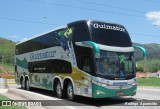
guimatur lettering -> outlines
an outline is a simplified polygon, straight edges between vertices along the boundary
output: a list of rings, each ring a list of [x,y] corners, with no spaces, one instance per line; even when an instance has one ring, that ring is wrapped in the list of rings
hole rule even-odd
[[[57,51],[44,51],[46,52],[38,53],[31,53],[30,56],[30,60],[34,60],[46,58],[54,57],[54,56],[56,52]]]
[[[93,25],[94,28],[98,28],[107,29],[120,31],[125,32],[125,29],[121,27],[117,26],[113,26],[105,24],[101,24],[95,23]]]

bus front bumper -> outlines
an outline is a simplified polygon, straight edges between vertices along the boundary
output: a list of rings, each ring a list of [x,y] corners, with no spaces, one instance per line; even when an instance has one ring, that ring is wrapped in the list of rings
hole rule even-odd
[[[93,88],[92,93],[92,97],[95,98],[103,98],[112,97],[127,96],[134,96],[136,94],[137,86],[138,85],[133,85],[132,87],[128,88],[118,88],[120,89],[116,88],[118,89],[112,88],[114,89],[102,87],[96,84],[92,83],[92,90]]]

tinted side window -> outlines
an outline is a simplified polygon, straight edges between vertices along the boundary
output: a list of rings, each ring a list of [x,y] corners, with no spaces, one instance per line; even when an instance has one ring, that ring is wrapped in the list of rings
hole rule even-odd
[[[28,68],[30,73],[49,73],[53,72],[52,69],[52,61],[51,60],[48,60],[44,61],[40,61],[34,62],[30,62],[28,67],[30,68]]]
[[[89,56],[83,56],[82,59],[82,67],[83,71],[90,73],[91,73],[91,57]]]
[[[35,62],[30,62],[28,68],[30,73],[72,73],[72,70],[71,63],[67,61],[63,60],[54,59],[54,60],[39,61]]]
[[[25,42],[20,44],[16,46],[16,51],[15,51],[17,55],[20,54],[26,53],[39,50],[55,46],[61,46],[61,43],[63,40],[59,34],[59,33],[63,32],[62,33],[66,30],[68,29],[61,29],[56,31],[55,31],[45,34],[41,36]]]
[[[93,72],[93,64],[90,63],[93,63],[93,56],[92,49],[87,47],[83,47],[75,45],[74,48],[76,56],[77,64],[78,68],[84,71],[89,73]]]
[[[63,60],[53,60],[53,72],[56,73],[72,73],[72,70],[71,63],[67,61]]]

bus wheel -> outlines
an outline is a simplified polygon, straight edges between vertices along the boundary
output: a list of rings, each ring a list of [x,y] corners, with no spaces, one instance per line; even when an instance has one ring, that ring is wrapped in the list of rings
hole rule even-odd
[[[21,89],[25,89],[24,90],[26,89],[25,83],[25,79],[22,79],[21,84]]]
[[[31,90],[30,83],[29,84],[29,79],[26,79],[26,90],[29,90],[27,91]]]
[[[68,100],[72,100],[71,101],[75,100],[76,96],[74,94],[73,86],[71,82],[69,82],[67,86],[67,94]]]
[[[58,81],[56,85],[56,89],[55,92],[56,90],[56,95],[58,98],[62,98],[63,97],[63,93],[60,82]]]

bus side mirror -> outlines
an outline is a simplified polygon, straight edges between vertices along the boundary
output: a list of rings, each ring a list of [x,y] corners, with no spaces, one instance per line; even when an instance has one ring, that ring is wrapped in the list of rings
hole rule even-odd
[[[147,53],[146,49],[140,46],[133,45],[133,47],[139,49],[143,52],[144,60],[146,60],[147,54]]]

